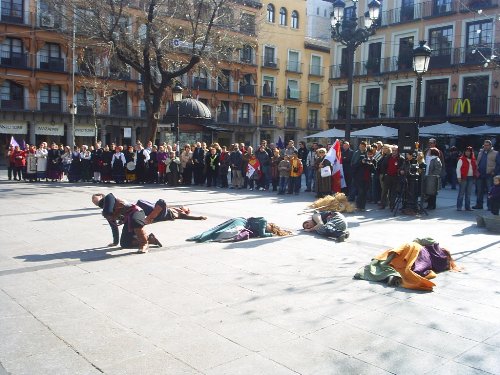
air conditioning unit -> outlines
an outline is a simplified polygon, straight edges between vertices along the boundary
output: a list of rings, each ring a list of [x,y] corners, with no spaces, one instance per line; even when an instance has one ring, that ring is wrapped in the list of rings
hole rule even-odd
[[[54,27],[55,21],[54,17],[52,14],[46,13],[42,13],[40,19],[40,25],[43,27]]]

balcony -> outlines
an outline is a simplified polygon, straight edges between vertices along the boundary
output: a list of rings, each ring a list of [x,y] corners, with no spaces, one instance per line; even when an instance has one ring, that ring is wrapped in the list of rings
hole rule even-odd
[[[239,117],[238,120],[238,124],[249,125],[250,123],[250,118],[248,117]]]
[[[272,56],[262,56],[262,66],[267,68],[274,69],[279,69],[279,59],[276,58]]]
[[[433,51],[429,62],[429,69],[444,68],[449,67],[452,63],[452,49],[450,48],[447,48],[439,50]]]
[[[112,103],[111,102],[110,107],[109,115],[114,116],[121,117],[125,117],[129,116],[129,112],[128,107],[127,105],[116,104]]]
[[[316,104],[322,104],[323,102],[323,94],[317,93],[309,93],[308,100],[309,103]]]
[[[8,95],[4,94],[0,95],[0,109],[5,110],[23,110],[24,108],[24,101],[21,97],[21,99],[14,99],[12,98]]]
[[[21,68],[28,68],[27,60],[28,62],[28,57],[27,53],[23,53],[4,51],[0,51],[0,66],[6,67]]]
[[[322,77],[324,76],[324,67],[323,67],[319,65],[310,65],[309,68],[309,76]]]
[[[60,100],[59,102],[55,102],[53,99],[54,102],[40,102],[40,110],[41,112],[52,113],[56,113],[67,112],[68,110],[67,106],[65,105],[66,101]]]
[[[301,123],[301,120],[299,119],[289,119],[287,118],[285,122],[285,128],[299,128]]]
[[[193,77],[192,86],[193,89],[198,90],[196,89],[207,90],[208,88],[208,79],[205,77]]]
[[[302,65],[304,64],[297,62],[293,61],[289,61],[288,63],[287,61],[286,71],[289,73],[302,73]]]
[[[323,128],[323,120],[315,120],[315,121],[310,119],[307,123],[307,129],[310,130],[319,130]]]
[[[0,22],[5,23],[19,24],[24,25],[28,25],[30,17],[30,12],[19,10],[21,9],[12,9],[12,5],[9,7],[5,4],[11,5],[7,2],[6,4],[2,1],[2,8],[0,14]]]
[[[301,94],[300,90],[287,88],[285,95],[285,98],[288,100],[293,100],[300,101],[301,99]]]
[[[244,95],[249,95],[254,96],[255,94],[255,85],[247,84],[243,85],[240,85],[239,88],[239,94]]]
[[[93,105],[86,101],[82,101],[84,102],[77,102],[77,114],[80,115],[93,115]],[[98,111],[95,112],[98,113]]]
[[[45,70],[55,72],[65,72],[65,59],[56,57],[52,57],[41,55],[39,57],[39,67],[41,70]]]
[[[217,118],[216,121],[220,123],[229,123],[230,121],[230,116],[229,112],[221,112],[217,114]]]
[[[264,85],[262,88],[261,95],[262,98],[277,98],[278,96],[278,89]]]
[[[258,124],[262,127],[273,127],[277,126],[278,122],[276,117],[268,116],[260,116],[258,119]]]

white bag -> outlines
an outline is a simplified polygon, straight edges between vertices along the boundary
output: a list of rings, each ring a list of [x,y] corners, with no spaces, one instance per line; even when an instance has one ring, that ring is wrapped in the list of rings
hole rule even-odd
[[[324,166],[326,167],[322,167],[320,171],[321,175],[321,177],[328,177],[332,175],[330,166]]]

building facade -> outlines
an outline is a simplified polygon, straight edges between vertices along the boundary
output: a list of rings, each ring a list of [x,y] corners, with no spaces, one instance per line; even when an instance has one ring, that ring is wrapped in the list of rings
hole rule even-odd
[[[499,111],[499,88],[498,33],[495,28],[498,15],[498,0],[476,1],[435,0],[427,1],[405,0],[383,0],[379,25],[375,35],[357,49],[355,56],[352,114],[353,130],[382,124],[403,126],[415,122],[416,78],[412,65],[413,51],[420,40],[426,40],[432,51],[429,68],[423,77],[420,116],[421,125],[435,124],[447,121],[470,127],[498,121]],[[329,125],[342,128],[345,124],[347,88],[346,83],[346,58],[345,47],[333,42],[330,75],[332,105],[329,117]],[[360,1],[357,5],[357,15],[363,15],[367,8],[367,1]],[[346,15],[354,10],[354,3],[346,2]],[[363,24],[362,16],[359,24]]]

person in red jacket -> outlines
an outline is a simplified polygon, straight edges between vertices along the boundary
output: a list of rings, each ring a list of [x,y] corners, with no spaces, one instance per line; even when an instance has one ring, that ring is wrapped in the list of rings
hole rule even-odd
[[[14,180],[19,180],[19,181],[24,178],[23,174],[24,168],[26,164],[26,156],[25,151],[21,150],[19,146],[15,146],[13,154],[14,164]]]
[[[474,177],[477,172],[477,165],[473,150],[471,146],[468,146],[465,150],[463,154],[458,160],[456,171],[458,183],[459,183],[459,190],[457,200],[457,210],[461,212],[463,204],[465,197],[465,210],[472,211],[470,203],[470,199],[473,183],[474,185]]]

